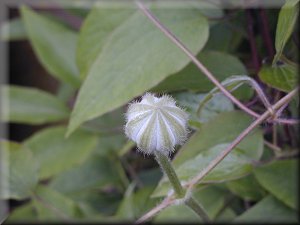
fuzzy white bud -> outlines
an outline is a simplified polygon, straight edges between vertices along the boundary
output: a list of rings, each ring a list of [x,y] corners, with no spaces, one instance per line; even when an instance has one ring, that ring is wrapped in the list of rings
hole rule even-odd
[[[187,128],[188,114],[183,110],[177,106],[175,100],[171,97],[167,95],[163,95],[162,97],[157,97],[150,93],[146,93],[140,102],[131,103],[126,114],[126,119],[125,132],[128,137],[136,143],[139,150],[147,154],[152,154],[155,150],[168,154],[174,150],[175,145],[181,144],[186,140],[188,131]]]

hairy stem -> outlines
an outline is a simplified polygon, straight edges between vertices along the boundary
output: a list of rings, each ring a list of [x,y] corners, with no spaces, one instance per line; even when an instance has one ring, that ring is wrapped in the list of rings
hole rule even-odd
[[[168,157],[159,151],[155,151],[155,157],[157,161],[168,178],[178,198],[185,198],[183,203],[187,206],[202,218],[202,220],[206,222],[210,221],[209,217],[208,216],[202,206],[190,195],[186,195],[186,191],[185,190],[181,184],[179,179]]]
[[[205,211],[199,202],[198,202],[192,197],[190,197],[186,199],[185,204],[189,207],[202,218],[204,222],[209,222],[210,220],[210,219]]]
[[[159,151],[155,151],[155,158],[168,178],[176,194],[179,198],[183,198],[185,195],[185,191],[182,186],[177,175],[168,158],[168,157]]]

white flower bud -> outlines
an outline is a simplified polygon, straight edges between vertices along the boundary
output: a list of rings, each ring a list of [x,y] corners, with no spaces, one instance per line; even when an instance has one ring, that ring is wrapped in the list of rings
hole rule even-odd
[[[186,140],[188,131],[187,130],[187,126],[188,114],[183,110],[177,106],[175,101],[172,97],[165,95],[161,97],[156,97],[152,94],[148,93],[142,97],[142,102],[135,102],[130,105],[126,114],[126,118],[127,122],[125,126],[125,132],[128,137],[136,143],[139,150],[147,154],[152,154],[155,150],[168,154],[174,150],[175,145],[181,144]]]

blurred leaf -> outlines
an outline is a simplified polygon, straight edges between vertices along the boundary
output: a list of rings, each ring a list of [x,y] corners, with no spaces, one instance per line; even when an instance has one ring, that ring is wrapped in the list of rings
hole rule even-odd
[[[255,201],[257,201],[261,199],[266,195],[266,191],[262,188],[253,175],[251,173],[251,175],[244,177],[240,179],[236,180],[226,183],[227,186],[231,192],[240,197],[248,201],[250,200]]]
[[[157,185],[162,176],[162,172],[161,172],[160,168],[152,168],[154,169],[150,169],[143,171],[142,170],[139,174],[138,172],[138,178],[142,183],[144,185],[149,186]]]
[[[97,133],[104,134],[119,135],[120,133],[123,134],[124,119],[125,109],[126,108],[122,107],[114,110],[99,117],[95,119],[85,122],[82,126],[83,128],[91,131]]]
[[[223,210],[219,216],[218,214],[218,218],[217,216],[216,220],[218,223],[223,223],[230,222],[236,217],[236,213],[231,208],[227,207],[226,208],[225,210],[224,208],[224,212]]]
[[[297,222],[297,217],[298,213],[292,210],[283,204],[275,198],[273,196],[269,195],[238,217],[234,220],[234,222],[251,223],[285,223],[283,224]]]
[[[104,187],[109,184],[119,184],[121,178],[119,177],[115,167],[115,163],[110,157],[106,156],[99,156],[92,154],[84,163],[76,167],[66,171],[60,174],[54,178],[51,182],[50,186],[54,189],[62,193],[66,193],[70,194],[90,189],[100,189]]]
[[[128,188],[115,216],[117,220],[133,222],[157,204],[157,200],[151,199],[150,196],[153,191],[153,187],[145,187],[140,189],[136,192],[134,192],[134,186],[132,183]]]
[[[281,55],[286,44],[293,31],[295,25],[298,17],[299,11],[299,0],[287,0],[283,7],[281,9],[278,18],[276,33],[275,40],[276,55],[274,58],[274,63],[272,64],[275,64]]]
[[[191,90],[199,92],[207,92],[216,86],[192,63],[189,63],[184,69],[177,73],[170,76],[163,81],[158,85],[152,89],[152,91],[161,92],[167,92],[183,90]],[[233,75],[247,74],[247,70],[240,60],[234,56],[227,53],[220,52],[214,51],[207,51],[199,53],[197,57],[202,64],[220,81],[221,81]],[[252,92],[246,89],[238,92],[239,97],[244,97],[248,96]]]
[[[37,166],[36,162],[31,152],[26,148],[18,143],[6,141],[1,141],[1,178],[0,199],[15,199],[19,200],[24,199],[30,196],[32,192],[38,181]]]
[[[217,156],[220,151],[224,149],[225,145],[221,146],[219,144],[224,144],[231,143],[245,128],[249,126],[252,120],[248,115],[238,111],[233,111],[229,112],[224,112],[219,115],[213,120],[203,125],[189,140],[179,151],[172,162],[177,172],[187,181],[187,177],[182,176],[189,176],[188,179],[190,179],[213,159]],[[247,136],[235,149],[230,155],[225,158],[225,163],[222,165],[223,169],[218,170],[215,168],[204,180],[208,181],[219,182],[238,178],[250,172],[252,167],[248,160],[249,159],[259,160],[263,152],[263,137],[260,129],[256,129]],[[170,188],[169,183],[163,178],[152,196],[159,196],[167,194]],[[182,169],[186,170],[184,175]],[[245,157],[245,161],[241,159]]]
[[[283,161],[277,161],[267,165],[255,169],[254,173],[259,183],[267,190],[271,193],[277,198],[282,201],[287,205],[295,209],[297,208],[298,196],[299,189],[298,180],[299,176],[298,160],[285,160]]]
[[[2,120],[6,122],[10,122],[30,124],[40,124],[58,121],[64,119],[68,118],[69,114],[69,109],[65,106],[63,102],[58,99],[54,96],[48,93],[38,89],[18,86],[1,86],[1,95],[4,96],[4,101],[7,101],[7,106],[6,110],[3,110],[3,116]]]
[[[69,100],[75,95],[76,89],[72,86],[68,85],[70,84],[64,83],[60,83],[60,85],[57,91],[57,95],[56,93],[57,98],[58,98],[62,101],[68,103]]]
[[[259,76],[262,81],[272,87],[285,92],[288,92],[292,90],[296,87],[298,78],[298,69],[295,65],[284,63],[282,65],[270,66],[263,66],[259,72]]]
[[[97,58],[91,69],[79,93],[69,124],[68,135],[85,121],[95,118],[120,106],[154,86],[169,75],[178,71],[188,64],[189,60],[181,50],[177,47],[139,11],[138,11],[115,30],[103,47],[101,53]],[[200,15],[198,10],[188,9],[158,9],[153,11],[160,20],[165,25],[195,53],[199,52],[204,45],[208,37],[208,25],[206,19]]]
[[[71,136],[69,138],[65,138],[64,135],[66,131],[65,127],[50,127],[52,128],[47,128],[34,134],[34,135],[24,142],[26,146],[28,146],[34,155],[40,166],[39,177],[42,179],[48,178],[70,168],[71,168],[84,162],[97,145],[97,137],[89,132],[81,131],[76,132]]]
[[[67,195],[78,204],[82,212],[85,216],[87,220],[94,220],[94,218],[99,216],[102,217],[99,222],[104,223],[108,219],[109,219],[113,220],[112,216],[117,210],[119,206],[122,199],[122,195],[113,191],[109,191],[111,190],[101,192],[101,191],[93,189],[88,189],[90,190],[82,191],[71,194],[68,193]]]
[[[175,94],[173,95],[177,101],[178,105],[182,106],[190,115],[189,122],[191,126],[197,122],[199,122],[204,123],[216,117],[219,113],[234,110],[234,107],[230,100],[223,95],[221,94],[213,96],[215,97],[204,107],[203,112],[199,119],[196,113],[197,109],[199,105],[199,101],[200,103],[206,95],[204,94],[196,94],[188,92],[183,92],[181,93]]]
[[[89,70],[96,59],[101,52],[104,45],[114,30],[124,22],[132,14],[134,10],[129,8],[115,8],[99,7],[95,6],[90,12],[82,25],[79,37],[77,49],[76,59],[79,70],[82,78],[85,78]]]
[[[215,19],[222,18],[222,16],[224,16],[223,8],[218,5],[208,1],[188,1],[190,2],[185,2],[183,3],[185,7],[195,8],[199,10],[203,16],[207,17],[207,19]],[[156,2],[156,7],[163,7],[164,3],[164,2],[158,2],[160,1]],[[167,2],[166,2],[165,1],[166,5],[170,4]],[[208,21],[211,23],[212,23],[212,21]],[[179,4],[180,6],[180,1]]]
[[[194,196],[197,200],[201,204],[208,214],[211,219],[214,219],[220,211],[224,205],[224,192],[217,188],[212,186],[203,189],[199,189],[195,191]],[[196,214],[190,209],[184,205],[173,205],[163,210],[155,217],[154,222],[157,223],[199,223],[201,220],[197,214]]]
[[[32,45],[34,50],[40,61],[50,74],[54,76],[60,80],[69,84],[75,87],[78,87],[80,83],[79,74],[75,62],[75,54],[77,39],[76,33],[67,28],[60,24],[50,19],[35,12],[28,8],[23,6],[21,9],[22,18],[30,41]]]
[[[16,18],[2,23],[0,31],[1,33],[1,37],[0,39],[3,41],[15,41],[22,40],[27,38],[26,29],[25,31],[24,25],[21,19],[20,18]]]
[[[6,221],[8,223],[19,223],[23,222],[28,223],[35,221],[37,218],[37,214],[34,208],[34,206],[32,202],[28,202],[30,203],[27,203],[18,207],[12,211]]]
[[[210,28],[210,36],[208,41],[205,46],[204,51],[218,51],[228,53],[232,52],[237,48],[241,41],[243,37],[246,33],[245,31],[245,34],[237,31],[231,27],[233,25],[227,23],[223,21],[218,21],[220,22],[216,24]]]
[[[33,199],[33,203],[37,212],[38,220],[43,221],[69,221],[74,218],[81,216],[80,211],[77,204],[73,201],[65,196],[45,186],[39,185],[35,192],[35,195]]]

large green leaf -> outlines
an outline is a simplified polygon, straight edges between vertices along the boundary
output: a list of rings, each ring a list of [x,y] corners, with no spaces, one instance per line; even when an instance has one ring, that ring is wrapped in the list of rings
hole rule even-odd
[[[246,177],[226,183],[227,186],[231,192],[240,197],[248,201],[250,200],[255,201],[257,201],[264,197],[266,195],[266,191],[262,188],[253,175],[252,174]]]
[[[254,171],[257,179],[262,186],[270,192],[277,198],[282,201],[287,205],[295,209],[297,208],[298,196],[299,189],[298,180],[299,175],[298,164],[298,160],[286,160],[282,161],[277,161],[258,168]]]
[[[77,39],[76,33],[67,28],[60,24],[48,18],[37,13],[26,7],[22,7],[21,10],[22,18],[30,41],[36,54],[43,65],[47,69],[49,73],[57,78],[62,81],[70,84],[76,87],[80,85],[79,73],[76,66],[75,59],[75,54]]]
[[[173,164],[180,177],[182,177],[186,181],[190,179],[198,173],[212,160],[217,156],[219,152],[225,149],[227,143],[232,142],[252,121],[251,117],[239,111],[233,111],[231,112],[224,112],[215,117],[215,119],[203,125],[189,140],[180,150],[173,161]],[[252,160],[253,159],[258,160],[261,156],[263,152],[263,137],[260,129],[257,129],[252,132],[237,146],[235,150],[227,156],[224,163],[217,169],[216,167],[206,178],[206,182],[218,182],[236,179],[250,172],[252,168],[252,166],[248,159]],[[170,189],[170,185],[165,176],[159,184],[153,195],[154,196],[159,196],[167,194]]]
[[[76,59],[78,67],[80,71],[81,77],[85,77],[97,57],[100,53],[105,43],[108,39],[114,30],[119,26],[133,13],[133,9],[129,8],[110,8],[95,6],[91,11],[88,16],[85,20],[82,26],[79,37],[77,49]]]
[[[88,76],[80,90],[69,125],[68,134],[69,134],[85,121],[94,118],[112,110],[124,104],[133,98],[141,94],[145,91],[153,87],[169,75],[178,71],[188,64],[189,60],[187,56],[177,47],[139,11],[138,11],[115,30],[103,47],[101,53],[89,71]],[[194,54],[200,51],[204,45],[208,37],[208,25],[206,19],[195,9],[164,9],[152,10],[165,26],[166,26],[193,51]]]
[[[110,184],[119,184],[120,178],[117,172],[116,168],[116,164],[110,157],[106,156],[97,156],[93,154],[83,164],[79,166],[66,171],[60,174],[53,179],[50,185],[52,188],[62,193],[71,194],[78,193],[76,192],[92,189],[100,189]]]
[[[68,118],[69,113],[69,109],[65,106],[63,102],[56,98],[52,95],[39,89],[31,88],[16,86],[1,86],[1,95],[4,96],[4,101],[7,101],[7,105],[6,110],[3,110],[3,116],[2,120],[7,122],[11,122],[31,124],[41,124],[49,122],[53,122]]]
[[[37,184],[38,180],[37,164],[32,154],[28,149],[23,146],[13,142],[3,141],[0,142],[1,158],[1,166],[0,199],[15,199],[20,200],[28,197],[31,195],[34,188]]]
[[[74,133],[71,137],[67,138],[63,137],[66,131],[65,127],[53,127],[51,128],[47,128],[37,133],[24,142],[26,146],[28,146],[34,155],[40,166],[39,174],[40,178],[47,178],[68,169],[85,161],[97,144],[97,137],[89,132],[79,131]]]
[[[274,62],[276,62],[279,58],[283,51],[284,47],[286,44],[293,31],[294,27],[296,23],[299,12],[299,0],[287,0],[286,2],[280,11],[278,19],[277,27],[276,31],[275,42],[276,54]]]
[[[273,87],[282,91],[288,92],[295,88],[297,84],[298,80],[298,70],[297,66],[291,64],[285,63],[281,64],[283,65],[267,66],[263,66],[259,72],[259,76],[262,81],[267,84]]]
[[[292,210],[283,204],[275,198],[273,196],[269,195],[255,205],[251,208],[235,219],[234,222],[245,223],[285,223],[290,223],[297,222],[297,212]]]
[[[191,63],[178,73],[172,75],[164,80],[158,85],[151,90],[161,92],[169,91],[190,90],[202,92],[209,92],[215,85],[192,63]],[[247,74],[247,71],[245,67],[238,58],[227,53],[220,52],[214,51],[206,51],[199,53],[197,57],[218,80],[221,81],[233,75],[240,75]],[[238,92],[241,97],[246,97],[252,92],[246,89]]]

